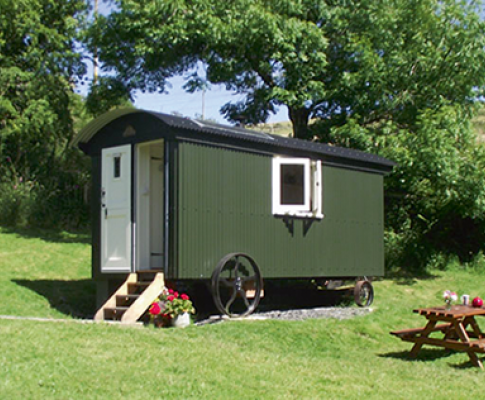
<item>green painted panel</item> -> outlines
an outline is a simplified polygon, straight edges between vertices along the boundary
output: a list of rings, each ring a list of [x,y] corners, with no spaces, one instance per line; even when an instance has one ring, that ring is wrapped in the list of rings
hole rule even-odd
[[[194,144],[182,143],[179,147],[178,170],[179,193],[176,208],[177,220],[178,278],[209,278],[220,259],[226,254],[232,252],[244,252],[250,254],[259,265],[265,278],[295,277],[370,276],[383,275],[383,176],[328,166],[323,166],[323,210],[326,217],[322,220],[283,219],[272,215],[271,157]]]

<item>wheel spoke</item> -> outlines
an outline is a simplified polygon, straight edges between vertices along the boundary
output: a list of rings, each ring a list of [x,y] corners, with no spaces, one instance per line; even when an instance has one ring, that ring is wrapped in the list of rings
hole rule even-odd
[[[234,288],[235,284],[235,280],[231,278],[228,279],[224,278],[220,278],[219,282],[220,281],[224,286],[231,288]]]
[[[252,306],[251,305],[248,300],[246,294],[244,290],[240,290],[241,296],[242,294],[241,298],[242,297],[245,304],[248,309]]]
[[[239,275],[238,272],[239,272],[240,262],[239,257],[236,257],[236,263],[234,269],[235,278],[237,279]]]
[[[229,315],[231,314],[230,310],[229,310],[231,305],[233,304],[237,296],[237,291],[235,290],[233,290],[232,295],[228,302],[226,303],[225,308],[226,313]]]

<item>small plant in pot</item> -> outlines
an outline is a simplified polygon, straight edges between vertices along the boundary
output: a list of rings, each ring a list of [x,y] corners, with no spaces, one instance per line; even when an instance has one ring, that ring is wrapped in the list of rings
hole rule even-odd
[[[195,310],[191,301],[188,295],[184,293],[180,294],[172,289],[165,289],[160,295],[151,305],[149,309],[149,313],[152,321],[157,327],[166,326],[185,327],[190,324],[190,314],[194,314]]]

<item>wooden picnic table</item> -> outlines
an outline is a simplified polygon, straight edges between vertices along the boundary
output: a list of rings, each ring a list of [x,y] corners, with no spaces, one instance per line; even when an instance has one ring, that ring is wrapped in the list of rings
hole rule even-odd
[[[423,345],[429,345],[441,347],[451,350],[462,351],[467,353],[473,365],[483,369],[483,365],[476,353],[485,353],[485,335],[481,330],[475,319],[476,316],[485,316],[485,308],[460,305],[456,305],[448,309],[444,306],[440,307],[422,308],[415,309],[414,312],[424,316],[428,321],[425,327],[399,330],[398,331],[389,332],[405,341],[415,343],[410,353],[410,357],[416,358]],[[434,332],[441,332],[441,337],[429,337]]]

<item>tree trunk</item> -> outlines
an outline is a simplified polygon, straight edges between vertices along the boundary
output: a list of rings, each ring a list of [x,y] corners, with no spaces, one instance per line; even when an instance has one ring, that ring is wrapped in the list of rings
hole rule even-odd
[[[310,110],[305,108],[298,108],[288,107],[289,112],[288,112],[290,120],[291,120],[293,128],[293,137],[295,138],[307,140],[311,140],[311,135],[308,128],[308,124],[309,120]]]

